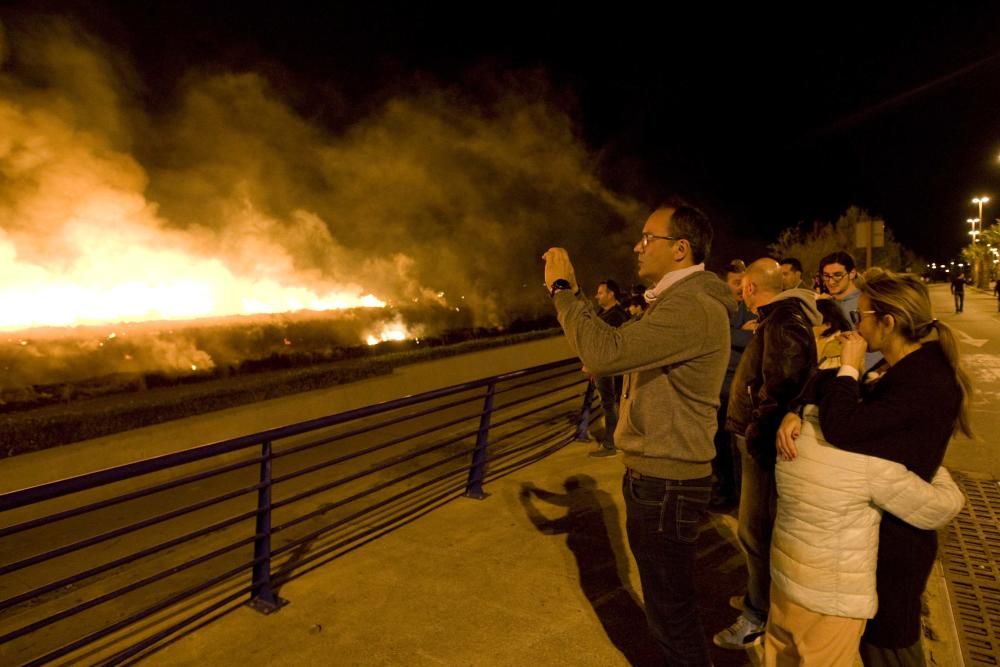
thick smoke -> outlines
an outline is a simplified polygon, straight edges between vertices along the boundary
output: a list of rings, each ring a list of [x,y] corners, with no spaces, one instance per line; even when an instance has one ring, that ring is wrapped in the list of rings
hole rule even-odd
[[[606,230],[634,230],[632,223],[643,213],[637,205],[606,191],[595,177],[593,159],[575,135],[570,117],[550,102],[543,76],[537,73],[499,76],[495,94],[472,99],[457,88],[436,87],[392,97],[365,119],[335,133],[279,95],[268,78],[257,72],[189,71],[164,106],[149,110],[140,104],[143,83],[124,56],[62,19],[37,18],[0,28],[0,314],[0,329],[16,329],[26,314],[63,302],[68,321],[37,320],[44,324],[174,318],[330,307],[330,294],[358,298],[369,293],[393,306],[431,305],[466,311],[475,326],[503,326],[517,316],[536,316],[549,307],[541,289],[541,252],[554,243],[569,247],[589,288],[608,275],[629,282],[633,272],[628,240]],[[159,284],[172,280],[174,296],[150,311]],[[100,287],[106,298],[90,301],[78,286]],[[214,284],[211,302],[203,285]],[[122,314],[122,303],[138,304]]]

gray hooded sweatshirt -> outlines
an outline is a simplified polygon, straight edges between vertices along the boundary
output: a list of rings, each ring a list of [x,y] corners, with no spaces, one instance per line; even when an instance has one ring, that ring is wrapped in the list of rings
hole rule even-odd
[[[736,303],[727,286],[715,274],[701,271],[679,280],[662,292],[640,319],[616,329],[604,324],[586,300],[563,290],[553,297],[559,319],[570,345],[590,372],[601,376],[626,373],[614,441],[624,454],[623,464],[641,474],[670,479],[694,479],[710,475],[720,391],[729,358],[730,343],[729,316],[736,311]]]

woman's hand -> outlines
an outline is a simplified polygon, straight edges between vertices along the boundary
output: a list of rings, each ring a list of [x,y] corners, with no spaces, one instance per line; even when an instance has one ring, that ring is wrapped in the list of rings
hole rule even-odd
[[[866,340],[857,332],[852,331],[840,333],[840,338],[843,343],[841,354],[841,365],[849,365],[857,369],[859,374],[864,371],[864,356],[868,349]]]
[[[802,421],[798,414],[794,412],[790,412],[785,415],[778,429],[776,439],[776,447],[779,458],[784,461],[790,461],[795,459],[797,455],[797,449],[795,442],[801,431],[801,425]]]

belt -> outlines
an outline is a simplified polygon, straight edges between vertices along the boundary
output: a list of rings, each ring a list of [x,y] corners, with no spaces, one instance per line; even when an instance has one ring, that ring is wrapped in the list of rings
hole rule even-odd
[[[673,486],[688,486],[703,487],[707,478],[701,478],[682,480],[671,479],[656,477],[638,472],[630,468],[626,468],[627,473],[630,478],[636,480],[642,480],[658,482],[668,482]]]

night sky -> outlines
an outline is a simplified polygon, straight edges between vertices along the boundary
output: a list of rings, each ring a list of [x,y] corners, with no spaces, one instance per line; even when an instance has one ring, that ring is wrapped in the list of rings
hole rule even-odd
[[[335,131],[346,128],[399,91],[433,82],[473,99],[505,72],[534,72],[546,82],[544,94],[569,113],[576,132],[596,159],[601,180],[612,190],[652,205],[663,194],[680,193],[708,210],[727,240],[723,247],[744,247],[746,257],[764,249],[782,227],[835,219],[853,204],[884,218],[898,240],[930,261],[948,259],[968,241],[966,218],[976,215],[971,197],[990,193],[1000,206],[1000,10],[994,3],[906,3],[891,11],[837,3],[804,12],[718,5],[698,10],[668,4],[654,11],[625,3],[600,3],[598,9],[580,10],[577,4],[466,3],[453,8],[375,3],[250,3],[158,2],[100,3],[32,2],[32,9],[67,15],[129,55],[142,78],[142,102],[150,113],[170,104],[172,91],[190,68],[251,68],[264,73],[303,115]],[[26,5],[7,4],[6,16],[24,15]],[[986,220],[1000,216],[988,207]]]

